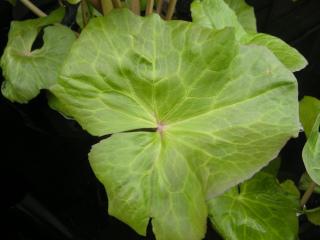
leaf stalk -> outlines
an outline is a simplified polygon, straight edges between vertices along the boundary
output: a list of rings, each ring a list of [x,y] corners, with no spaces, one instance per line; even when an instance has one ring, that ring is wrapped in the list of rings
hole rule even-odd
[[[165,20],[171,20],[173,15],[174,14],[177,1],[178,0],[170,0],[169,3],[168,10],[167,8],[167,13],[165,17]]]
[[[156,11],[159,15],[161,13],[163,5],[163,0],[157,0],[157,6]]]
[[[21,3],[25,6],[36,15],[40,17],[44,17],[48,15],[45,13],[30,1],[28,0],[21,0]]]
[[[101,4],[102,10],[103,15],[107,15],[114,7],[113,6],[112,0],[101,0]]]
[[[145,14],[147,16],[151,14],[152,14],[154,5],[154,0],[147,0],[147,4]]]
[[[83,22],[83,26],[86,26],[88,24],[90,16],[88,15],[90,15],[87,1],[86,0],[82,0],[81,3],[82,16]]]
[[[119,0],[112,0],[114,8],[121,8],[122,4],[121,6],[121,1]]]
[[[141,12],[140,7],[140,0],[132,0],[131,3],[130,7],[131,11],[137,15],[140,15],[140,10]]]
[[[312,181],[309,185],[307,189],[301,199],[300,204],[300,205],[303,209],[305,205],[308,201],[314,191],[314,190],[317,185],[316,183]]]

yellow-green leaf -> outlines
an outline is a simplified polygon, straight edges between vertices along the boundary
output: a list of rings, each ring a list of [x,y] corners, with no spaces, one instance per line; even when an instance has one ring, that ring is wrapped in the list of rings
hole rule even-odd
[[[235,187],[222,195],[209,201],[209,213],[210,219],[214,226],[226,240],[242,240],[246,239],[263,240],[296,240],[298,231],[298,219],[296,213],[299,207],[299,192],[290,181],[280,185],[275,177],[267,173],[260,172],[251,179],[240,185],[239,188]],[[292,193],[292,187],[295,189]]]
[[[317,116],[320,112],[320,101],[316,98],[309,96],[305,96],[300,102],[299,108],[300,116],[300,120],[302,124],[305,133],[307,137],[309,137],[311,133],[313,127],[316,121]]]
[[[281,40],[275,37],[266,34],[256,33],[253,28],[255,24],[253,10],[246,4],[244,0],[197,0],[192,3],[192,17],[194,23],[213,29],[222,29],[228,27],[234,27],[236,34],[236,38],[243,43],[253,45],[264,46],[274,53],[284,65],[293,72],[303,69],[307,64],[306,59],[296,50]]]
[[[304,164],[309,175],[313,181],[319,185],[320,185],[320,135],[319,131],[320,123],[320,113],[319,113],[316,119],[312,129],[305,145],[303,149],[302,155],[304,163]]]
[[[244,0],[224,0],[229,6],[236,14],[238,18],[238,20],[245,30],[251,32],[256,32],[256,20],[254,11],[253,7],[249,6]]]
[[[1,66],[5,80],[2,85],[2,94],[11,101],[21,103],[25,103],[37,96],[41,89],[48,89],[56,83],[58,75],[64,59],[68,52],[72,44],[76,38],[74,33],[69,29],[59,24],[54,24],[61,20],[64,12],[59,10],[49,16],[41,18],[23,21],[12,21],[10,29],[8,43],[1,58]],[[39,49],[32,50],[32,45],[41,29],[44,29],[43,40],[43,46]]]
[[[156,14],[144,18],[135,15],[128,10],[114,10],[106,16],[91,20],[71,49],[62,70],[58,83],[52,90],[55,97],[51,105],[79,122],[89,133],[99,136],[114,134],[110,138],[95,145],[90,154],[90,162],[96,175],[106,188],[109,200],[109,212],[129,225],[141,234],[145,234],[148,221],[152,219],[153,229],[158,240],[200,240],[205,236],[208,200],[250,177],[278,155],[281,148],[291,136],[297,136],[299,130],[297,84],[293,74],[279,62],[277,58],[264,47],[242,45],[236,40],[233,28],[214,30],[191,23],[179,21],[164,21]]]

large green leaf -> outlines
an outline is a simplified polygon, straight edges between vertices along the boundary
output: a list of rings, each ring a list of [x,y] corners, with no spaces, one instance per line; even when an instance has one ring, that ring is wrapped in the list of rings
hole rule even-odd
[[[316,98],[309,96],[305,96],[300,102],[299,108],[300,116],[300,120],[304,129],[304,132],[308,138],[311,133],[312,129],[315,123],[316,119],[320,112],[320,101]]]
[[[229,5],[229,6],[236,14],[240,23],[246,31],[252,32],[256,32],[256,20],[254,11],[253,7],[249,6],[244,0],[225,0],[223,1]]]
[[[242,0],[197,0],[192,3],[192,14],[193,22],[200,25],[214,29],[222,29],[226,27],[235,27],[237,39],[246,44],[265,46],[275,54],[284,65],[292,71],[298,71],[304,68],[307,64],[307,62],[303,56],[296,50],[278,38],[265,34],[256,33],[249,31],[251,33],[247,33],[244,28],[248,29],[246,21],[245,24],[236,13],[239,13],[239,9],[245,9],[246,3]],[[251,14],[250,19],[255,16]]]
[[[236,40],[232,29],[216,31],[190,23],[179,21],[164,22],[157,14],[144,18],[136,16],[126,9],[113,11],[105,17],[92,19],[73,46],[62,70],[58,84],[52,89],[55,96],[52,106],[75,119],[91,134],[101,136],[112,133],[112,137],[95,145],[90,155],[90,161],[96,175],[105,186],[109,197],[109,212],[130,225],[140,234],[144,234],[149,218],[152,218],[154,232],[159,240],[201,239],[205,233],[207,200],[250,177],[278,154],[281,148],[291,136],[297,136],[299,128],[297,92],[297,84],[293,75],[266,48],[255,46],[240,46]],[[120,133],[131,129],[155,128],[156,132]]]
[[[1,59],[1,66],[5,80],[2,86],[2,94],[11,101],[15,101],[21,103],[26,103],[37,95],[41,89],[47,89],[56,83],[59,71],[63,61],[76,37],[74,33],[69,29],[59,24],[51,25],[60,21],[63,15],[63,11],[58,10],[48,17],[46,17],[18,22],[18,21],[12,22],[9,34],[8,44]],[[43,45],[40,49],[32,50],[32,45],[42,28],[44,28]]]
[[[313,181],[319,185],[320,185],[320,135],[319,131],[320,123],[320,113],[319,113],[316,119],[312,129],[305,145],[303,149],[302,155],[304,163],[304,164],[309,175]]]
[[[210,219],[214,226],[226,240],[242,240],[246,239],[265,240],[295,240],[298,232],[298,220],[296,212],[299,207],[299,192],[295,193],[286,190],[277,182],[276,178],[271,175],[262,172],[240,185],[239,188],[235,187],[222,195],[215,198],[209,201],[209,213]],[[289,183],[285,181],[285,186]]]

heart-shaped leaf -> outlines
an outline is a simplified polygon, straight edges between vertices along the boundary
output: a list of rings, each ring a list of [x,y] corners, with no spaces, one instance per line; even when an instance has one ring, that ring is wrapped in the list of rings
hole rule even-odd
[[[10,29],[8,43],[1,59],[1,66],[5,80],[2,85],[2,94],[11,101],[15,101],[21,103],[25,103],[37,96],[41,89],[48,89],[55,84],[63,61],[76,37],[74,33],[69,29],[59,24],[51,25],[61,20],[63,15],[63,11],[59,10],[46,17],[23,21],[12,21]],[[32,46],[38,34],[44,27],[43,42],[43,46],[39,49],[32,50]]]
[[[256,239],[271,240],[295,240],[298,232],[298,219],[296,213],[299,206],[299,192],[294,186],[293,182],[287,181],[280,185],[272,175],[261,172],[249,180],[245,182],[238,187],[233,188],[224,194],[209,201],[209,214],[211,221],[215,227],[225,239],[232,240]],[[291,191],[292,187],[296,190],[293,192]],[[285,189],[289,186],[289,190]]]
[[[95,145],[90,154],[90,163],[96,175],[106,188],[109,200],[109,212],[131,226],[140,234],[144,234],[150,217],[158,240],[202,239],[205,233],[207,213],[207,201],[240,182],[249,178],[278,154],[281,148],[291,136],[297,136],[299,128],[298,114],[297,85],[295,78],[267,48],[255,46],[241,46],[235,39],[233,29],[213,30],[191,23],[179,21],[164,22],[157,14],[144,18],[136,16],[126,9],[112,11],[108,16],[92,19],[73,46],[62,70],[58,84],[52,89],[55,96],[50,105],[76,120],[93,135],[114,134],[109,138]]]

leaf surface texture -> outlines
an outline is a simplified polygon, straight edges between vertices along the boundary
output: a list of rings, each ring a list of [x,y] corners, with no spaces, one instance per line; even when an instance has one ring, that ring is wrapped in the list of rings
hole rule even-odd
[[[109,212],[129,225],[141,234],[145,234],[148,221],[152,218],[153,229],[158,240],[201,239],[205,236],[208,201],[238,183],[250,177],[275,157],[289,138],[297,135],[299,129],[297,91],[297,83],[291,72],[281,64],[277,58],[264,47],[242,45],[236,40],[233,28],[214,30],[191,23],[176,21],[164,22],[157,14],[144,18],[135,16],[127,10],[114,10],[107,16],[91,20],[73,46],[62,70],[58,83],[53,89],[55,97],[51,103],[54,108],[75,119],[91,134],[99,136],[113,134],[111,138],[102,141],[94,146],[90,154],[90,163],[96,175],[106,188],[109,199]],[[125,132],[145,128],[154,128],[156,132]]]

